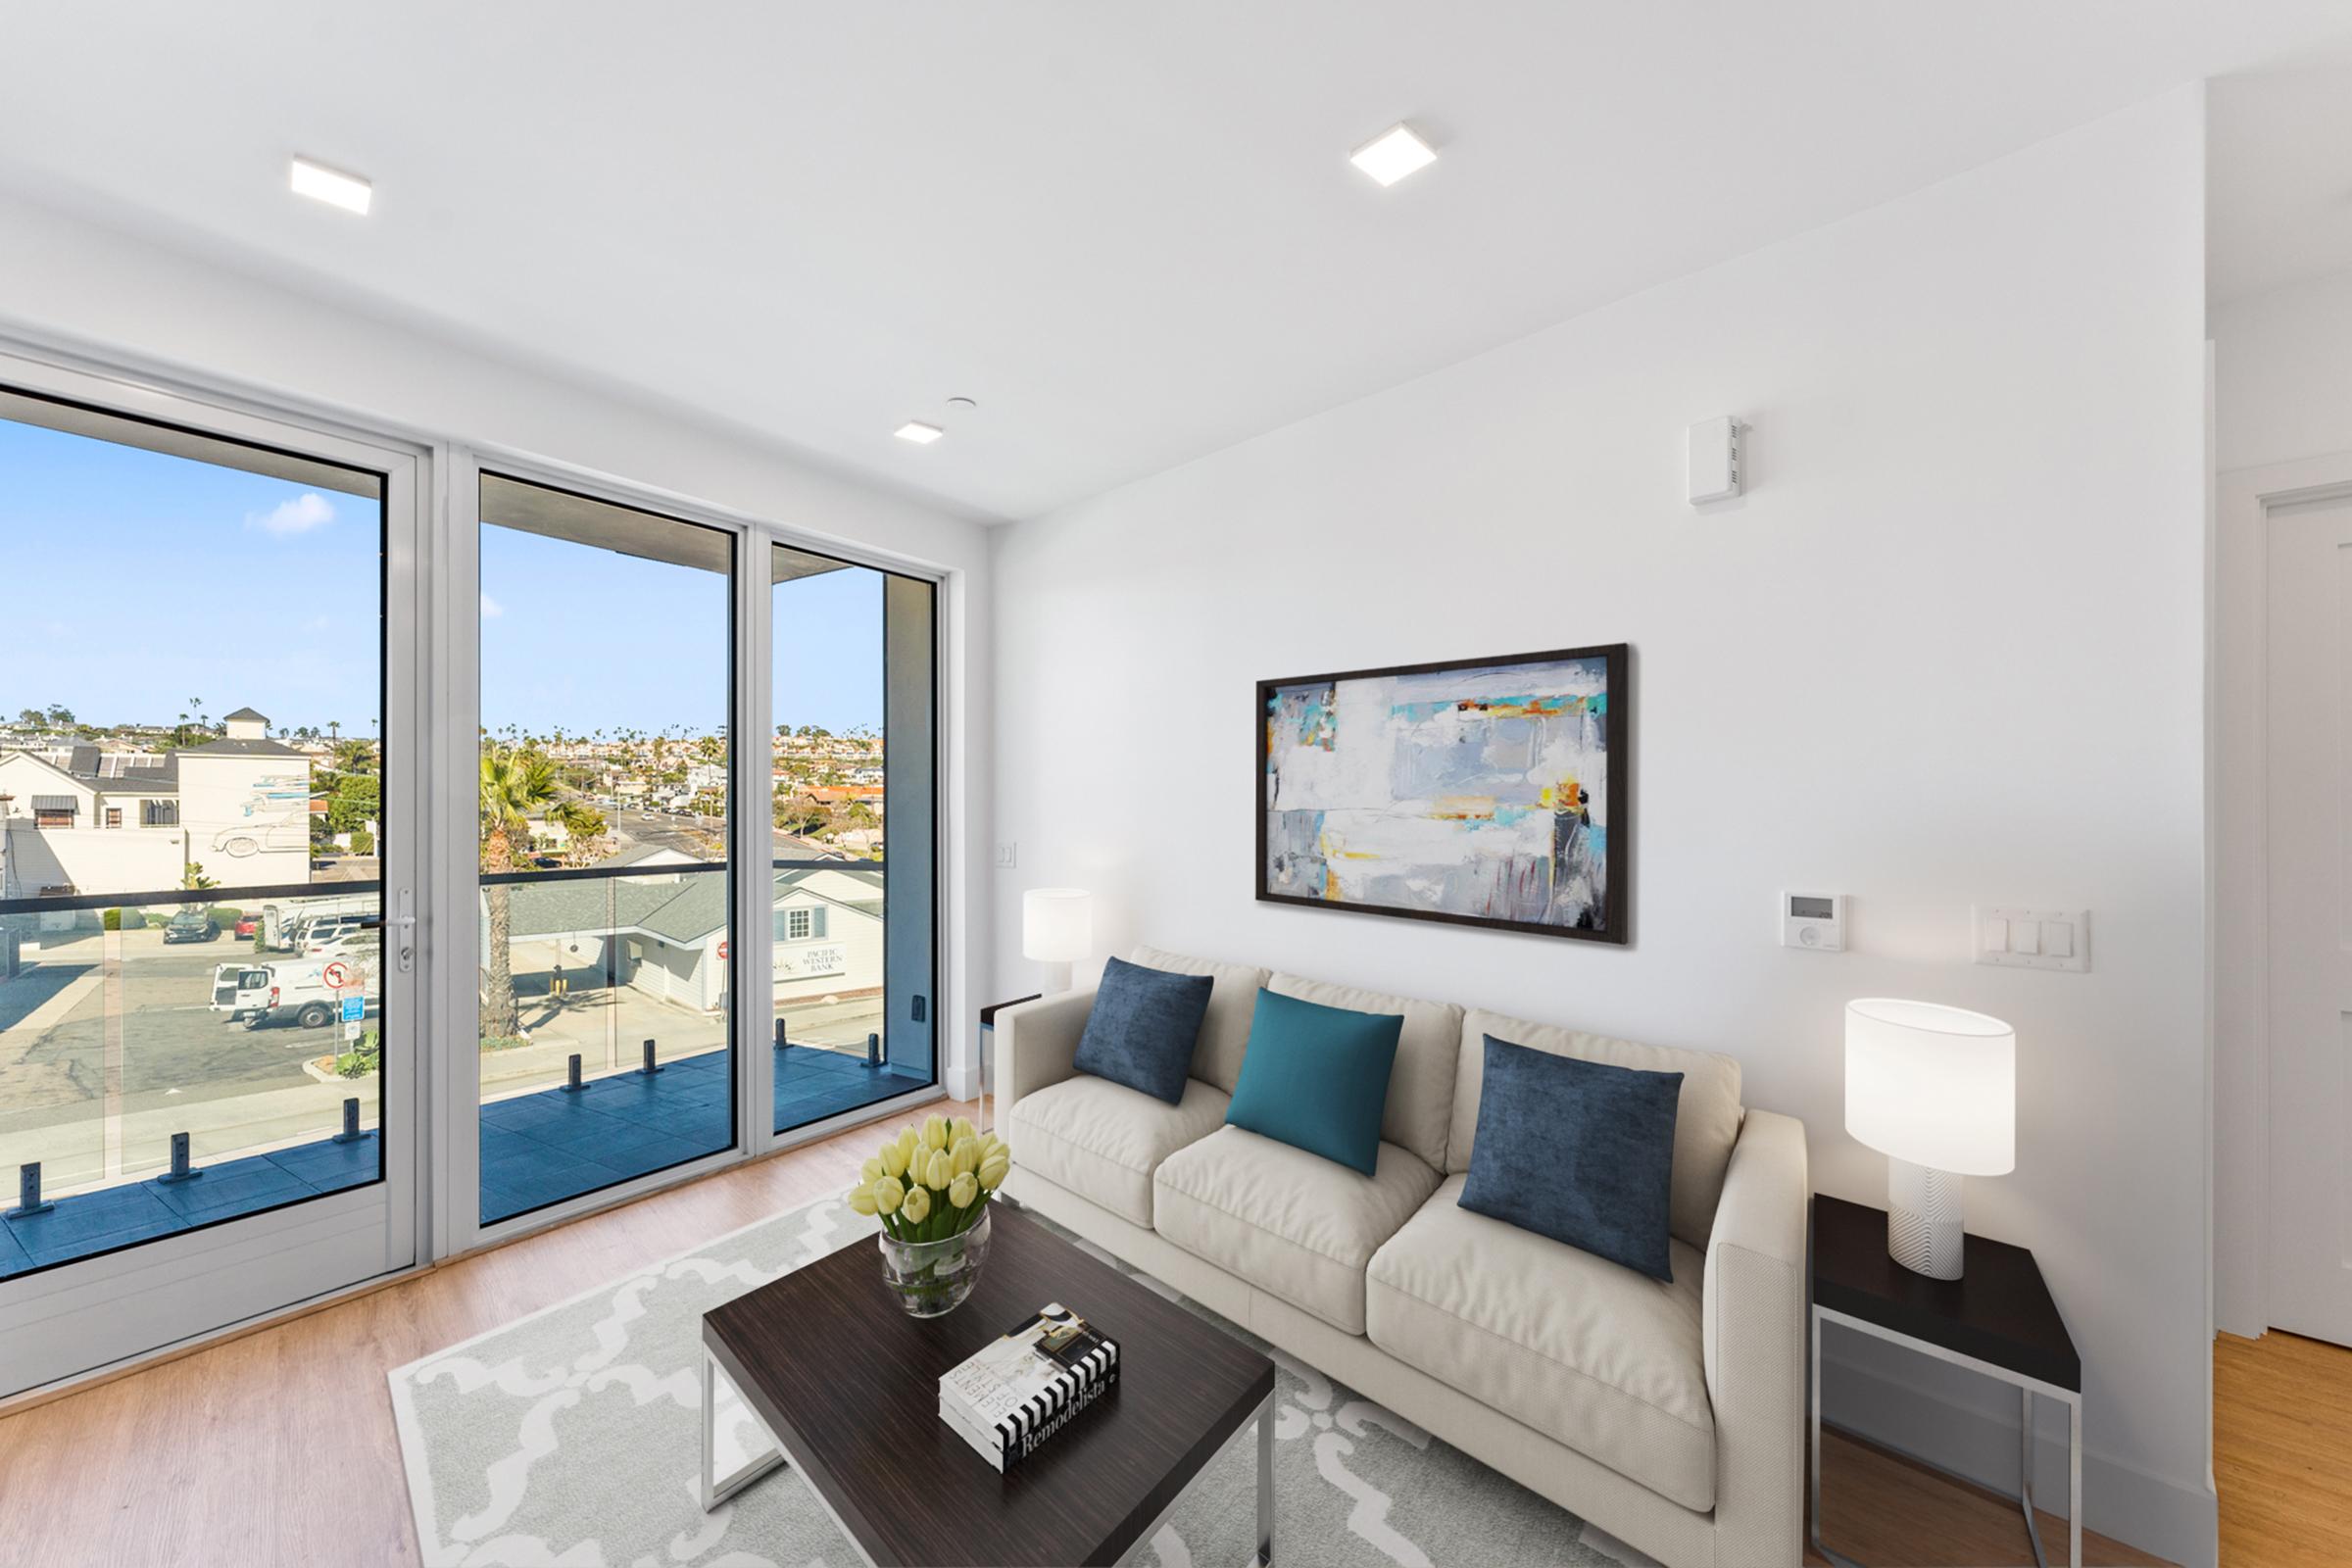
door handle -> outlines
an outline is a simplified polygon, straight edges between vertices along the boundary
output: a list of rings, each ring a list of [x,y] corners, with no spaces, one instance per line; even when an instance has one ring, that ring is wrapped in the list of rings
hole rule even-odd
[[[396,966],[403,973],[413,972],[415,964],[417,919],[413,910],[413,891],[405,888],[398,892],[398,912],[383,922],[394,931],[393,943]]]

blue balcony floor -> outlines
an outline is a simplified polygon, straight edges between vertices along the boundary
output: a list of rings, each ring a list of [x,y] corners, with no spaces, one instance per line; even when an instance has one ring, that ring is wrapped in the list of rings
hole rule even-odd
[[[733,1147],[730,1054],[714,1052],[666,1063],[657,1075],[627,1072],[590,1081],[579,1094],[554,1088],[488,1103],[480,1110],[481,1223],[488,1224]],[[355,1143],[319,1142],[204,1166],[199,1180],[174,1184],[152,1180],[55,1199],[44,1214],[0,1218],[0,1278],[368,1183],[378,1177],[378,1142],[372,1131]],[[773,1125],[780,1131],[850,1111],[923,1087],[853,1055],[795,1045],[783,1048],[776,1059]]]
[[[203,1174],[189,1182],[172,1183],[154,1179],[53,1199],[47,1211],[31,1215],[0,1214],[0,1278],[327,1194],[377,1179],[378,1142],[370,1131],[350,1145],[327,1141],[198,1167]]]

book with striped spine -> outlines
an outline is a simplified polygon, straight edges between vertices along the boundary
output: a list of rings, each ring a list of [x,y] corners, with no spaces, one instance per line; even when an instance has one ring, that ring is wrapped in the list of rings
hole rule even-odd
[[[943,1420],[999,1471],[1007,1470],[1027,1458],[1119,1381],[1118,1346],[1057,1302],[1015,1325],[940,1379],[940,1411]]]

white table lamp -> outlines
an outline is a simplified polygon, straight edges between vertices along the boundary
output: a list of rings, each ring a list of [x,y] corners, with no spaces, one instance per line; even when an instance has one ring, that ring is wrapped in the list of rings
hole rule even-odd
[[[1092,899],[1088,891],[1070,888],[1028,889],[1023,895],[1023,956],[1046,963],[1049,994],[1071,989],[1073,963],[1089,955],[1092,941]]]
[[[1964,1250],[1962,1178],[2006,1174],[2015,1168],[2015,1033],[2008,1024],[1986,1015],[1936,1004],[1888,999],[1849,1001],[1845,1015],[1845,1127],[1852,1137],[1888,1156],[1888,1251],[1897,1263],[1928,1277],[1949,1280],[1962,1276]]]

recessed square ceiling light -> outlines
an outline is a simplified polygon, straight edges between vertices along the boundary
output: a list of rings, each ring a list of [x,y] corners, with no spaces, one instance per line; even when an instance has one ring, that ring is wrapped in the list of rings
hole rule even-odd
[[[946,432],[940,427],[920,421],[908,421],[897,429],[895,433],[900,439],[918,445],[928,445],[938,440]]]
[[[1399,122],[1356,149],[1350,156],[1350,161],[1383,187],[1389,186],[1435,161],[1437,154],[1409,125]]]
[[[368,180],[296,157],[291,162],[290,186],[293,191],[360,215],[365,215],[370,210],[371,186]]]

